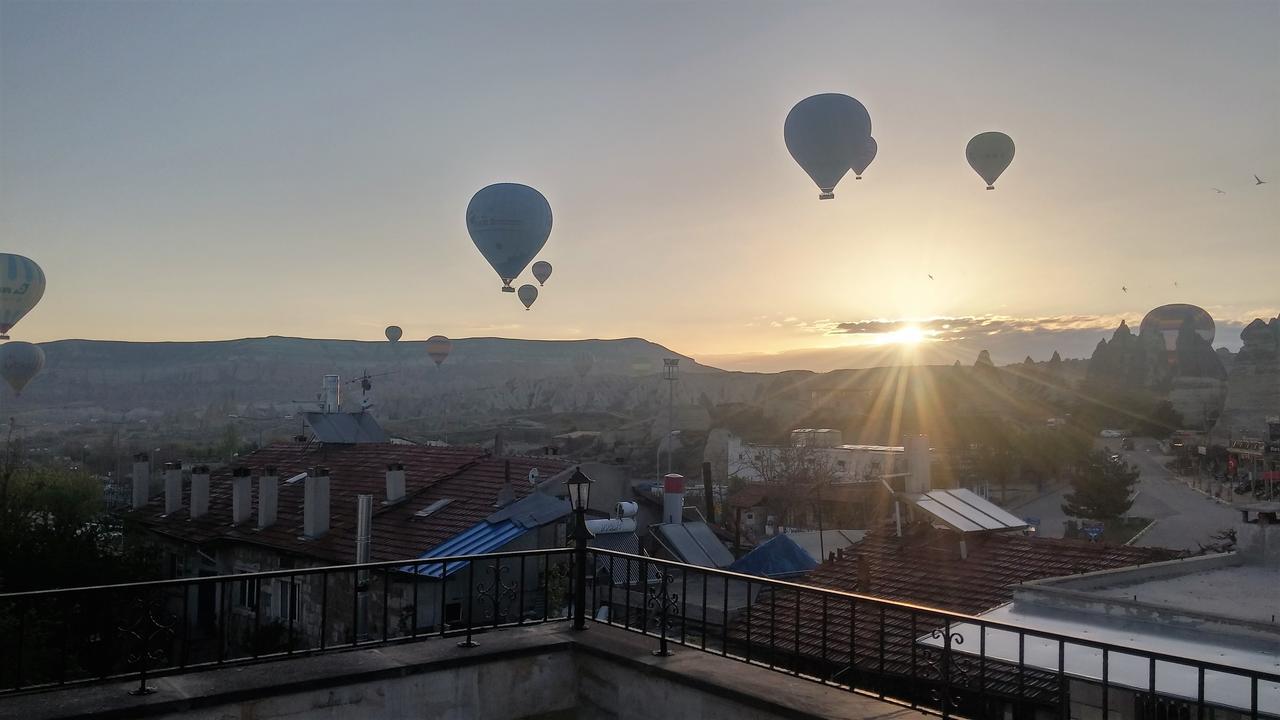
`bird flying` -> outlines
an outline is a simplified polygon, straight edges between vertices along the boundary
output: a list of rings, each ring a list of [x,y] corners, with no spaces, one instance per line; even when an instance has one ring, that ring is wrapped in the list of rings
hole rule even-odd
[[[932,280],[934,279],[932,275],[930,274],[928,274],[929,279]]]
[[[1216,194],[1226,194],[1226,192],[1222,190],[1215,187],[1210,189],[1214,190]]]
[[[1267,181],[1261,180],[1256,174],[1254,175],[1255,181],[1255,185],[1267,184]]]
[[[1127,293],[1127,288],[1126,286],[1122,286],[1122,291],[1126,293]]]

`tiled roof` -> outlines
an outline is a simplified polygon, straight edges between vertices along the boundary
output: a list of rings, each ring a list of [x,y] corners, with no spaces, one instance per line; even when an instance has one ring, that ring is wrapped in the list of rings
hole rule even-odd
[[[842,557],[820,564],[801,583],[969,614],[984,612],[1012,599],[1012,586],[1025,581],[1169,560],[1177,554],[1165,549],[1107,545],[1006,533],[966,536],[967,559],[960,559],[959,534],[921,525],[912,527],[902,539],[890,531],[878,530],[844,551]],[[798,611],[796,593],[789,590],[763,593],[749,615],[743,615],[731,630],[731,637],[744,641],[749,634],[756,648],[770,645],[770,629],[773,625],[772,645],[780,656],[795,657],[798,636],[801,654],[811,659],[823,658],[847,666],[852,635],[859,670],[880,670],[882,633],[884,645],[884,668],[887,673],[917,676],[930,670],[929,657],[914,641],[943,625],[928,614],[891,609],[881,618],[880,606],[857,602],[857,622],[851,634],[849,601],[832,598],[801,593]],[[1017,681],[1015,671],[988,664],[987,689],[1011,691]],[[1050,687],[1045,678],[1027,674],[1022,681]],[[859,586],[860,563],[866,563],[861,573],[870,579],[870,587]]]
[[[152,530],[196,545],[224,541],[257,543],[326,562],[343,563],[354,562],[357,494],[371,494],[375,497],[371,549],[372,561],[414,558],[493,515],[495,498],[503,483],[505,462],[510,461],[515,498],[523,498],[533,490],[525,478],[534,466],[545,479],[566,469],[569,464],[552,457],[495,458],[479,448],[419,446],[387,443],[343,445],[281,443],[265,447],[240,459],[240,464],[257,472],[273,465],[280,477],[277,523],[257,530],[257,482],[254,487],[251,521],[240,526],[231,526],[231,468],[216,469],[210,481],[209,514],[189,521],[189,485],[184,483],[184,507],[172,517],[163,516],[164,496],[156,496],[143,510],[129,512]],[[317,466],[327,467],[330,472],[330,532],[317,539],[303,539],[303,512],[304,482],[288,484],[283,481]],[[403,464],[406,476],[406,500],[385,506],[387,464]],[[445,497],[453,501],[427,518],[414,518],[414,513]]]

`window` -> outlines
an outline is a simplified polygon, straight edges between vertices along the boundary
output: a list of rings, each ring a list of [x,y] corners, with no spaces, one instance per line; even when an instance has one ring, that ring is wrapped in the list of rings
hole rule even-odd
[[[461,620],[462,615],[461,610],[462,606],[460,602],[446,603],[444,615],[444,621],[446,625],[450,625],[456,623]]]
[[[276,590],[271,597],[271,617],[284,621],[294,621],[298,619],[301,599],[301,584],[285,580],[279,580],[275,582]]]
[[[256,610],[258,605],[259,581],[255,578],[242,581],[236,583],[237,592],[236,601],[236,606],[252,610]]]

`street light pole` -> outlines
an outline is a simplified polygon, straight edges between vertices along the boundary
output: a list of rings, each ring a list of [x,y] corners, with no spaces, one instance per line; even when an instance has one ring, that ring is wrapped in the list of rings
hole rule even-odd
[[[665,358],[664,363],[664,379],[668,384],[669,390],[668,417],[666,438],[668,443],[674,430],[673,413],[674,401],[674,387],[679,375],[679,358]],[[667,458],[667,474],[672,474],[672,454],[669,446]]]
[[[585,621],[586,615],[587,543],[593,537],[586,525],[586,510],[588,506],[592,480],[577,467],[565,483],[575,518],[574,537],[574,568],[573,581],[574,597],[573,630],[581,631],[586,629]]]

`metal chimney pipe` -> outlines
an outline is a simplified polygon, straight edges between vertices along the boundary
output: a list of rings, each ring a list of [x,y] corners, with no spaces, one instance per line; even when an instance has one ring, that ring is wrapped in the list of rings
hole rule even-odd
[[[190,518],[194,520],[208,513],[209,503],[209,494],[210,472],[208,466],[200,465],[192,468],[190,507]]]
[[[373,495],[369,494],[358,495],[357,522],[356,563],[370,563],[370,552],[372,517]]]
[[[134,455],[132,483],[132,509],[137,510],[143,508],[148,502],[150,493],[149,486],[150,478],[149,471],[150,467],[148,454],[144,452]]]
[[[248,467],[235,467],[232,473],[232,525],[240,525],[249,521],[251,515],[252,495],[252,478]]]
[[[165,515],[177,513],[182,507],[182,474],[180,462],[170,462],[165,464],[164,482],[165,486]]]
[[[330,508],[330,480],[328,467],[318,466],[310,471],[305,479],[304,498],[304,536],[311,539],[321,537],[329,530]]]
[[[501,508],[514,502],[515,498],[515,493],[511,478],[510,460],[504,460],[504,481],[497,495],[494,507]]]
[[[682,522],[685,481],[684,476],[677,474],[667,474],[664,478],[663,517],[662,523],[673,523],[678,524]]]
[[[905,488],[907,493],[917,495],[928,493],[932,489],[929,438],[924,435],[906,436],[904,441],[908,475]]]
[[[269,466],[263,468],[258,481],[258,527],[263,528],[274,525],[278,517],[278,502],[279,482],[278,473],[275,467]]]
[[[386,502],[390,504],[398,502],[406,497],[406,476],[403,463],[392,463],[387,465],[386,470]]]

